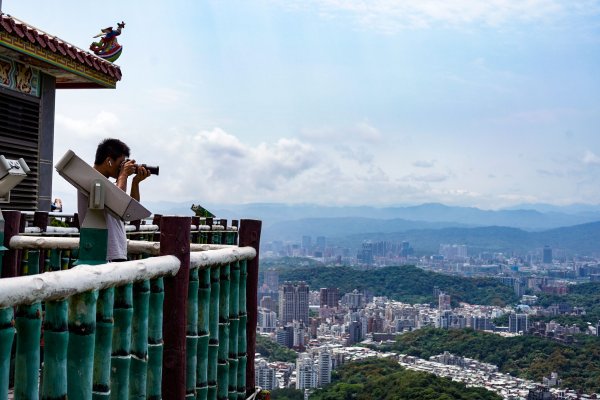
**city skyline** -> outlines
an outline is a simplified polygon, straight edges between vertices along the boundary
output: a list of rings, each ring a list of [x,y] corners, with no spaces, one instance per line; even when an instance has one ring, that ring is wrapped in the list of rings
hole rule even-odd
[[[104,137],[120,137],[129,144],[137,161],[161,165],[161,175],[144,183],[141,201],[200,200],[215,203],[275,202],[379,206],[431,202],[491,209],[523,203],[540,202],[561,205],[575,203],[599,204],[600,192],[599,77],[600,1],[570,2],[555,0],[477,2],[473,1],[350,1],[316,0],[303,2],[271,0],[248,2],[172,2],[167,5],[153,1],[138,4],[107,1],[102,9],[70,0],[57,3],[3,1],[1,10],[86,50],[100,29],[125,20],[126,26],[120,38],[125,50],[118,61],[124,75],[116,90],[77,90],[57,92],[54,162],[70,147],[91,163],[96,144]],[[55,174],[54,195],[65,199],[65,210],[74,211],[75,194],[68,184]]]

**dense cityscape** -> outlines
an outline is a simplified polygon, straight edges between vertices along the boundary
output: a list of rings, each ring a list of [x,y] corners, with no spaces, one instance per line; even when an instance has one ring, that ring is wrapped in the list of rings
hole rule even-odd
[[[465,244],[441,244],[438,254],[417,256],[408,242],[394,243],[365,241],[354,257],[344,256],[328,245],[326,237],[318,237],[315,244],[306,235],[300,243],[268,243],[265,252],[270,266],[276,265],[279,257],[293,257],[302,265],[308,259],[333,264],[347,263],[359,270],[373,271],[391,264],[412,264],[423,270],[463,277],[482,277],[493,278],[511,290],[518,300],[515,304],[495,305],[481,305],[455,301],[444,287],[434,285],[427,302],[414,304],[398,301],[367,290],[354,290],[343,293],[336,287],[311,287],[304,281],[280,281],[280,268],[262,268],[262,284],[259,289],[258,333],[282,346],[298,351],[296,363],[278,361],[268,362],[264,356],[256,360],[256,380],[261,387],[272,389],[292,387],[304,391],[306,396],[331,382],[332,371],[342,364],[371,357],[392,358],[405,368],[451,378],[468,386],[483,387],[498,394],[505,399],[593,399],[599,395],[567,387],[562,383],[560,374],[552,372],[538,382],[499,372],[498,366],[442,351],[425,359],[390,350],[386,343],[392,343],[398,335],[425,329],[482,331],[505,337],[534,336],[562,344],[574,344],[580,336],[600,337],[600,321],[584,324],[562,322],[571,318],[585,318],[587,310],[564,301],[550,304],[538,304],[539,296],[565,296],[575,284],[600,280],[600,266],[596,260],[584,257],[568,258],[548,246],[534,251],[525,257],[509,257],[503,254],[486,252],[471,257]]]

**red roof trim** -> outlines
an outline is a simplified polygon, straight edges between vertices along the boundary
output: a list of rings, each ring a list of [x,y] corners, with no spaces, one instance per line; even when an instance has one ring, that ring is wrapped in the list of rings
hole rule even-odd
[[[90,67],[111,77],[120,80],[122,76],[119,66],[94,55],[87,51],[81,49],[61,40],[38,29],[14,18],[9,15],[0,12],[0,30],[4,30],[9,34],[29,41],[35,46],[39,46],[43,48],[48,48],[51,52],[60,54],[68,57]]]

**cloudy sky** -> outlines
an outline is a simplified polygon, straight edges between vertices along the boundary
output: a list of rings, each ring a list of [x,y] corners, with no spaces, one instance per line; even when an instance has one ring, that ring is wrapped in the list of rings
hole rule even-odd
[[[64,90],[57,93],[55,136],[55,161],[69,148],[91,162],[97,143],[104,137],[118,137],[129,144],[137,161],[161,165],[161,175],[145,182],[141,201],[197,201],[211,203],[272,202],[386,206],[428,202],[494,208],[527,202],[542,202],[554,204],[600,203],[600,0],[391,0],[119,1],[85,2],[79,1],[3,0],[2,10],[86,50],[99,29],[124,20],[127,26],[119,39],[125,50],[118,62],[124,75],[116,90]],[[74,200],[74,191],[56,175],[54,195]]]

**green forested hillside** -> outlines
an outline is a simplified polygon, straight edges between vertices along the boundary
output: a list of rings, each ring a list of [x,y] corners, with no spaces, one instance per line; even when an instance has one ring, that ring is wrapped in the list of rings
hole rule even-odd
[[[396,361],[388,359],[369,359],[362,361],[345,364],[333,371],[331,384],[324,388],[316,391],[310,396],[310,400],[370,400],[374,399],[383,400],[492,400],[502,399],[499,395],[482,388],[468,388],[463,384],[455,382],[448,378],[443,378],[430,374],[407,370],[398,365]]]
[[[294,351],[286,347],[282,346],[270,339],[257,334],[256,339],[256,352],[259,353],[270,362],[275,361],[291,362],[295,362],[298,354]]]
[[[538,294],[538,304],[546,307],[558,303],[567,303],[573,307],[583,307],[586,313],[585,315],[577,316],[557,316],[545,318],[547,320],[552,319],[562,324],[578,324],[584,330],[589,322],[595,325],[600,319],[600,282],[591,282],[589,283],[581,284],[569,286],[569,294],[560,296],[542,293]]]
[[[322,287],[338,287],[342,293],[350,292],[355,289],[362,290],[366,289],[378,296],[387,296],[392,299],[413,303],[430,303],[436,301],[433,297],[433,287],[437,286],[443,291],[451,295],[454,302],[462,301],[474,304],[503,305],[518,301],[511,288],[503,285],[497,280],[480,278],[474,279],[451,276],[425,271],[413,266],[394,266],[375,270],[365,271],[356,270],[348,267],[317,267],[291,270],[287,269],[280,272],[280,281],[289,280],[293,281],[302,280],[306,281],[313,290]]]
[[[600,338],[579,336],[576,344],[567,346],[548,339],[531,336],[522,336],[506,338],[493,334],[467,330],[422,329],[399,336],[395,344],[383,347],[384,349],[425,358],[448,351],[454,354],[471,358],[497,365],[502,372],[538,381],[552,372],[557,372],[563,381],[563,386],[584,391],[585,393],[600,392]]]

